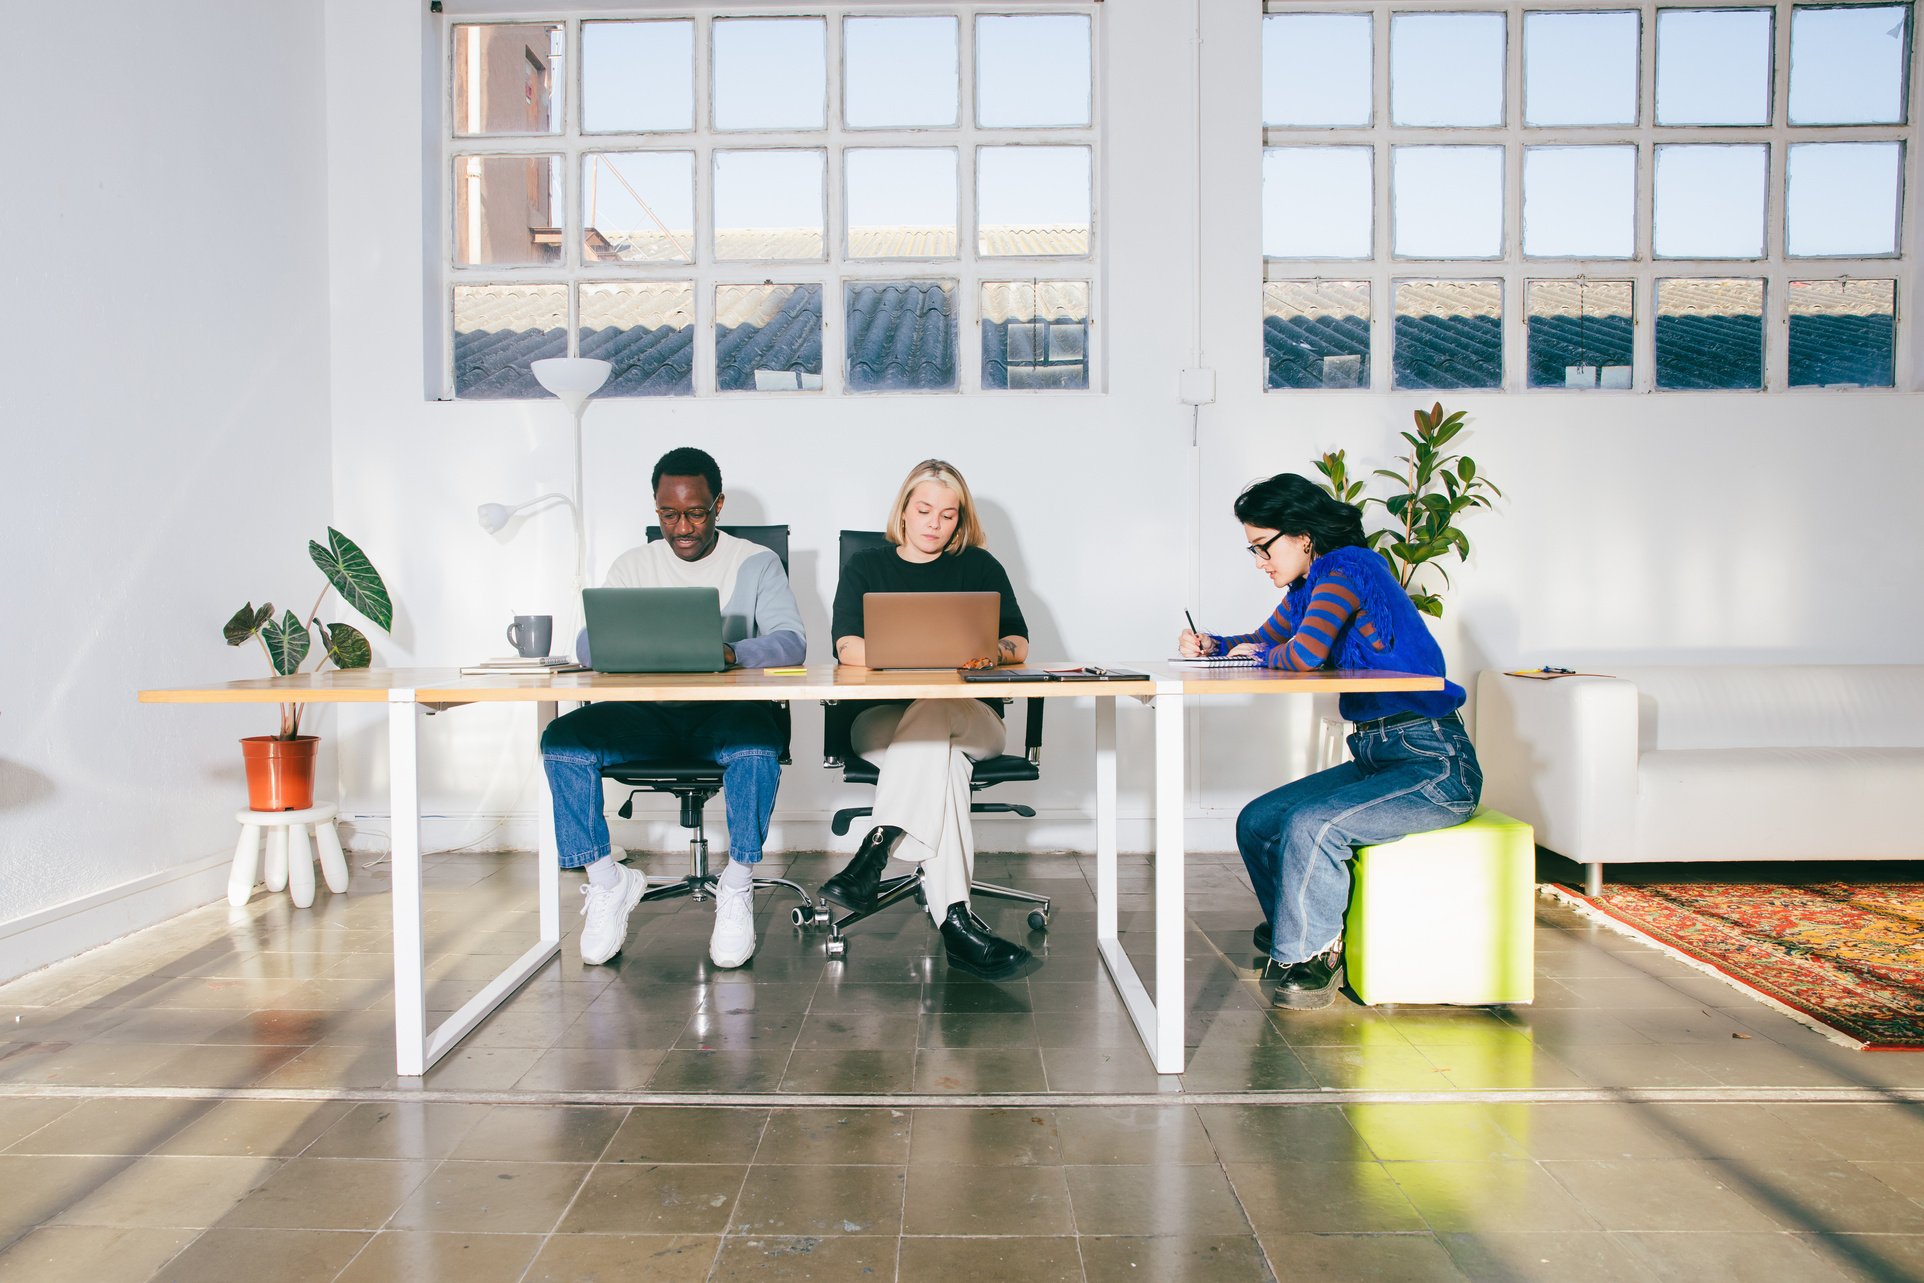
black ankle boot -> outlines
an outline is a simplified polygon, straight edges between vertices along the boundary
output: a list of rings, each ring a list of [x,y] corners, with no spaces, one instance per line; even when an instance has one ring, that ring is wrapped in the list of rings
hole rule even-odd
[[[971,913],[966,903],[957,902],[951,905],[940,929],[949,965],[986,980],[1001,981],[1026,975],[1039,968],[1040,963],[1029,950],[991,934],[985,924]]]
[[[867,912],[873,910],[881,874],[887,863],[891,849],[902,831],[891,826],[877,826],[870,831],[847,866],[827,880],[821,888],[821,896],[852,910]]]
[[[1270,954],[1273,942],[1273,933],[1271,924],[1266,921],[1253,928],[1252,937],[1252,942],[1255,949],[1260,955],[1266,957]]]
[[[1272,962],[1265,969],[1265,980],[1280,968],[1272,1001],[1275,1007],[1293,1010],[1314,1010],[1330,1006],[1339,994],[1345,974],[1342,948],[1340,942],[1330,949],[1307,960],[1286,966]]]

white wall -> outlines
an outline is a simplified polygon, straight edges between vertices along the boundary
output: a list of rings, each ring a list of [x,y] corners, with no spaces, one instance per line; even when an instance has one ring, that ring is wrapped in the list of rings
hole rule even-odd
[[[1252,627],[1275,602],[1250,565],[1227,507],[1242,483],[1344,445],[1360,472],[1389,462],[1420,395],[1261,394],[1257,4],[1208,2],[1202,93],[1191,87],[1196,8],[1188,3],[1114,3],[1101,8],[1107,90],[1100,235],[1106,247],[1108,391],[1094,395],[601,401],[587,413],[588,497],[596,571],[642,536],[651,463],[667,447],[698,443],[721,461],[733,519],[786,521],[793,527],[794,577],[811,633],[811,658],[825,662],[836,530],[875,524],[906,467],[926,455],[948,456],[969,474],[1036,633],[1035,656],[1115,661],[1165,655],[1187,604],[1213,627]],[[1685,658],[1826,662],[1914,661],[1924,607],[1908,590],[1920,560],[1898,520],[1924,458],[1914,393],[1452,397],[1472,421],[1466,446],[1510,498],[1468,527],[1478,551],[1451,594],[1443,636],[1459,681],[1485,666]],[[387,573],[400,609],[395,641],[378,646],[384,662],[445,666],[501,650],[500,631],[512,611],[564,611],[572,547],[565,512],[533,518],[505,537],[482,534],[472,516],[477,502],[524,498],[569,484],[567,416],[557,403],[433,403],[422,400],[418,135],[425,29],[400,7],[362,0],[329,7],[336,516]],[[431,845],[531,843],[530,711],[470,707],[434,718],[425,728],[423,791]],[[1195,719],[1194,845],[1227,848],[1236,807],[1293,768],[1308,740],[1306,708],[1291,702],[1220,700]],[[1086,704],[1051,706],[1038,823],[988,822],[989,847],[1087,845],[1092,786]],[[819,768],[819,712],[803,708],[777,817],[775,845],[819,849],[828,812],[853,796]],[[384,735],[377,716],[344,709],[345,802],[365,846],[385,841]],[[1147,717],[1123,713],[1125,816],[1146,816]],[[1201,411],[1196,448],[1176,380],[1197,346],[1218,375],[1219,401]],[[676,831],[662,821],[617,831],[628,844],[676,845]]]
[[[7,130],[9,181],[0,185],[0,243],[7,297],[0,365],[7,391],[0,597],[6,604],[0,668],[0,979],[215,897],[235,835],[231,811],[243,800],[237,737],[274,730],[274,711],[139,706],[137,689],[266,674],[264,657],[224,647],[219,626],[249,597],[304,609],[321,584],[304,544],[324,531],[331,509],[323,92],[319,7],[208,0],[159,6],[132,0],[103,0],[84,6],[42,6],[15,64]]]

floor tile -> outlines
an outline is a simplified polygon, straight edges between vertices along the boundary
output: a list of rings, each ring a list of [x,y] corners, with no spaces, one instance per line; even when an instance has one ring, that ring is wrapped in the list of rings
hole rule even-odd
[[[720,1234],[728,1226],[748,1169],[739,1164],[649,1164],[603,1163],[591,1171],[558,1229],[563,1233]]]
[[[1216,1166],[1149,1167],[1131,1166],[1065,1166],[1064,1170],[1073,1203],[1078,1234],[1132,1234],[1200,1236],[1249,1234],[1250,1226],[1224,1172]]]
[[[278,1283],[330,1283],[371,1238],[368,1233],[312,1230],[261,1230],[219,1226],[205,1232],[165,1266],[155,1279],[170,1283],[255,1283],[266,1278]]]
[[[916,1053],[914,1092],[935,1094],[1026,1093],[1048,1090],[1039,1049],[1009,1048],[984,1049],[921,1049]]]
[[[1169,1236],[1084,1236],[1080,1238],[1085,1276],[1090,1280],[1131,1279],[1156,1280],[1160,1283],[1246,1283],[1269,1278],[1258,1240],[1252,1236]]]
[[[723,1241],[713,1276],[718,1279],[767,1281],[771,1283],[798,1283],[802,1281],[859,1279],[866,1283],[889,1283],[896,1279],[897,1242],[894,1238],[848,1235],[827,1238],[754,1236],[731,1236]]]
[[[281,1160],[262,1158],[149,1156],[135,1159],[90,1193],[62,1210],[58,1223],[158,1227],[203,1227],[215,1224],[273,1175]]]
[[[1444,1103],[1440,1104],[1368,1104],[1343,1107],[1348,1120],[1376,1157],[1383,1160],[1458,1160],[1481,1161],[1525,1158],[1525,1152],[1502,1126],[1504,1113],[1522,1106]]]
[[[1720,1160],[1710,1165],[1729,1187],[1741,1190],[1784,1228],[1816,1233],[1841,1234],[1924,1234],[1924,1207],[1852,1164],[1838,1161],[1762,1163],[1742,1160]]]
[[[1692,1230],[1708,1227],[1737,1231],[1789,1228],[1764,1210],[1717,1164],[1692,1160],[1556,1160],[1542,1166],[1578,1200],[1599,1225],[1611,1230]]]
[[[1122,1164],[1180,1165],[1187,1164],[1216,1164],[1218,1160],[1207,1131],[1193,1110],[1186,1107],[1080,1107],[1058,1109],[1056,1117],[1063,1163],[1079,1165]]]
[[[901,1166],[910,1158],[911,1115],[904,1110],[859,1108],[839,1109],[810,1109],[776,1110],[769,1117],[753,1161],[759,1165],[875,1163]],[[806,1174],[797,1174],[796,1179],[807,1180]]]
[[[1427,1224],[1382,1164],[1375,1162],[1269,1162],[1228,1164],[1228,1176],[1251,1224],[1261,1233],[1345,1233],[1426,1231]]]
[[[423,1160],[300,1158],[290,1159],[228,1213],[222,1222],[225,1226],[270,1229],[376,1230],[386,1225],[395,1212],[434,1170],[434,1162]]]
[[[1146,1049],[1138,1041],[1134,1046],[1094,1047],[1042,1047],[1040,1054],[1046,1080],[1050,1091],[1105,1094],[1124,1093],[1150,1093],[1172,1089],[1178,1078],[1158,1074]],[[1282,1053],[1291,1063],[1279,1072],[1307,1086],[1307,1076],[1285,1049]],[[1254,1075],[1264,1079],[1273,1066],[1266,1065]],[[1190,1086],[1190,1090],[1210,1089]],[[1186,1076],[1179,1081],[1189,1084]]]
[[[375,1235],[334,1283],[456,1283],[515,1283],[520,1280],[543,1241],[539,1235],[437,1233],[413,1231],[388,1231]]]
[[[356,1106],[317,1138],[302,1155],[308,1158],[393,1158],[438,1159],[447,1157],[467,1134],[488,1116],[492,1107],[472,1104],[391,1102]]]
[[[522,1283],[581,1283],[585,1280],[645,1279],[649,1283],[706,1283],[721,1248],[720,1236],[595,1233],[556,1236],[545,1241]]]
[[[1620,1236],[1601,1232],[1520,1233],[1480,1232],[1438,1235],[1457,1268],[1471,1280],[1517,1280],[1554,1279],[1561,1283],[1637,1283],[1650,1277],[1619,1242]]]
[[[905,1167],[877,1165],[814,1165],[804,1168],[758,1165],[751,1168],[738,1199],[730,1235],[825,1236],[842,1234],[899,1235],[902,1229]]]
[[[1079,1240],[1072,1235],[1049,1237],[904,1237],[900,1243],[900,1278],[904,1280],[963,1279],[1019,1279],[1026,1283],[1084,1283],[1083,1255],[1091,1240]],[[1135,1276],[1165,1280],[1180,1276],[1160,1274]],[[1127,1277],[1125,1273],[1088,1277]]]
[[[175,1133],[210,1111],[213,1102],[162,1098],[82,1099],[60,1117],[15,1143],[8,1152],[20,1154],[104,1154],[143,1155],[153,1151]]]
[[[642,1106],[631,1109],[602,1154],[603,1163],[665,1163],[746,1164],[754,1160],[770,1117],[770,1111]]]
[[[907,1092],[914,1082],[916,1054],[911,1048],[881,1050],[851,1049],[794,1050],[790,1055],[778,1086],[780,1091],[819,1094],[883,1094]]]
[[[298,1154],[348,1113],[352,1106],[338,1101],[229,1100],[203,1103],[207,1109],[155,1148],[153,1152],[178,1155],[291,1156]]]
[[[1058,1116],[1056,1110],[1017,1108],[923,1108],[913,1111],[910,1150],[911,1164],[1028,1166],[1059,1165],[1062,1161]]]
[[[1338,1106],[1296,1106],[1283,1108],[1233,1105],[1201,1106],[1196,1111],[1220,1157],[1230,1162],[1317,1161],[1343,1162],[1373,1159],[1374,1154]]]
[[[788,1047],[773,1051],[724,1051],[714,1052],[671,1050],[665,1053],[646,1085],[651,1091],[701,1093],[743,1093],[770,1092],[778,1090],[791,1053]]]
[[[1614,1234],[1610,1237],[1649,1278],[1667,1283],[1702,1283],[1706,1280],[1767,1279],[1774,1283],[1816,1283],[1844,1278],[1838,1262],[1791,1234],[1772,1232],[1743,1232],[1707,1227],[1691,1232],[1637,1232]]]
[[[1001,1167],[926,1164],[910,1167],[902,1232],[917,1235],[1065,1235],[1076,1230],[1063,1169],[1053,1166]]]
[[[0,1254],[0,1277],[12,1283],[144,1283],[200,1233],[199,1229],[47,1225],[31,1232]]]
[[[488,1232],[541,1234],[553,1231],[589,1173],[589,1165],[546,1162],[464,1161],[451,1159],[440,1164],[395,1212],[389,1224],[392,1228],[479,1234]]]
[[[1459,1283],[1463,1277],[1437,1238],[1429,1234],[1264,1234],[1258,1240],[1281,1283],[1325,1283],[1333,1279],[1366,1279],[1374,1283],[1429,1283],[1446,1280]]]
[[[1570,1193],[1535,1162],[1519,1161],[1484,1161],[1392,1162],[1385,1167],[1434,1231],[1438,1233],[1565,1230],[1594,1230],[1601,1226]]]

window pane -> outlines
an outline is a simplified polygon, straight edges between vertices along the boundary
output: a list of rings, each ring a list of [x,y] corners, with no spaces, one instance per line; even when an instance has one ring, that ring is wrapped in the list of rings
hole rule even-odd
[[[693,45],[694,24],[687,20],[663,21],[586,21],[582,23],[582,129],[590,131],[688,131],[694,127]]]
[[[1633,11],[1591,13],[1529,12],[1524,17],[1524,71],[1525,123],[1536,126],[1634,124],[1638,115],[1639,15]]]
[[[981,293],[982,386],[986,389],[1086,389],[1089,385],[1088,347],[1089,343],[1090,287],[1086,281],[1009,281],[983,283]]]
[[[1674,278],[1657,280],[1656,385],[1664,389],[1760,389],[1763,384],[1763,322],[1764,282],[1753,279]]]
[[[614,368],[597,396],[692,395],[693,333],[693,284],[685,282],[657,283],[587,283],[580,286],[578,344],[580,356],[608,360]]]
[[[1090,21],[1085,15],[1052,15],[982,16],[976,19],[977,124],[983,128],[1073,126],[1091,124],[1091,52]]]
[[[1422,258],[1490,258],[1503,254],[1504,153],[1502,147],[1440,146],[1411,146],[1392,148],[1393,242],[1396,256]]]
[[[1632,381],[1633,343],[1633,289],[1629,281],[1545,280],[1526,283],[1528,370],[1528,385],[1533,388],[1630,388]]]
[[[536,264],[557,261],[561,245],[561,158],[557,156],[459,156],[454,159],[455,264],[462,266]]]
[[[1635,145],[1588,147],[1526,147],[1524,157],[1524,253],[1539,257],[1629,258],[1635,251]]]
[[[848,256],[858,258],[897,257],[953,257],[957,254],[958,182],[958,152],[947,148],[883,149],[850,148],[844,153],[847,190]]]
[[[952,16],[916,17],[847,18],[843,24],[845,119],[850,127],[954,126],[959,122],[958,20]]]
[[[978,253],[988,256],[1009,255],[1038,256],[1087,255],[1090,244],[1090,149],[1086,147],[1006,146],[977,149],[977,203]]]
[[[1305,147],[1265,149],[1263,161],[1263,251],[1266,257],[1330,258],[1369,258],[1373,253],[1372,149],[1368,147]]]
[[[1840,8],[1795,8],[1792,14],[1788,113],[1792,124],[1900,123],[1904,118],[1906,54],[1908,39],[1906,5]]]
[[[1772,18],[1768,10],[1661,10],[1657,19],[1656,121],[1662,125],[1768,124],[1771,116]]]
[[[1687,145],[1658,145],[1655,178],[1654,252],[1660,257],[1693,258],[1753,258],[1763,256],[1767,151],[1766,145]]]
[[[720,261],[775,259],[822,259],[825,255],[824,173],[825,153],[818,150],[718,150],[714,155],[715,257]]]
[[[585,153],[581,193],[583,206],[582,251],[583,262],[694,262],[694,153],[672,152]]]
[[[453,29],[453,127],[457,135],[555,133],[561,129],[563,30],[559,24],[496,24],[457,24]]]
[[[822,286],[814,284],[792,285],[718,285],[715,306],[717,382],[721,391],[759,390],[764,391],[818,390],[822,387],[822,357],[821,336]]]
[[[1502,284],[1496,281],[1411,280],[1394,283],[1394,321],[1393,376],[1396,389],[1500,388],[1502,381]]]
[[[546,395],[528,368],[533,360],[567,355],[567,286],[557,284],[520,286],[502,285],[455,286],[453,292],[453,324],[454,390],[457,397],[471,399],[532,398]]]
[[[1359,126],[1371,124],[1373,91],[1372,18],[1366,14],[1268,14],[1263,19],[1262,109],[1264,125],[1314,127]]]
[[[1367,281],[1283,281],[1265,283],[1263,293],[1263,336],[1266,376],[1267,389],[1319,388],[1365,388],[1369,387],[1370,321],[1370,287]]]
[[[886,282],[850,282],[845,286],[846,330],[848,349],[847,387],[852,391],[950,390],[956,386],[956,346],[952,303],[955,287],[954,281],[890,281]]]
[[[1903,145],[1896,142],[1870,143],[1794,144],[1789,147],[1786,216],[1786,252],[1802,256],[1835,255],[1861,256],[1896,253]]]
[[[1790,281],[1788,290],[1789,386],[1841,386],[1889,387],[1894,385],[1893,347],[1895,282],[1891,280],[1840,281]]]
[[[1392,16],[1391,63],[1391,112],[1394,124],[1418,126],[1482,126],[1503,124],[1506,21],[1501,13],[1454,13],[1450,14],[1396,14]]]
[[[758,129],[822,129],[826,124],[825,21],[819,18],[727,19],[713,21],[714,128],[725,130]]]

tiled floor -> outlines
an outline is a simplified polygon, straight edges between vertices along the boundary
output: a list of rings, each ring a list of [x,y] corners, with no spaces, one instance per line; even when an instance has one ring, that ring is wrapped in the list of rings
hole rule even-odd
[[[300,912],[264,892],[242,911],[212,906],[0,989],[0,1279],[76,1280],[1021,1279],[1743,1279],[1924,1279],[1924,1056],[1850,1052],[1701,975],[1545,902],[1540,911],[1537,1004],[1508,1010],[1356,1007],[1272,1015],[1251,975],[1251,900],[1235,860],[1190,862],[1188,1072],[1159,1079],[1094,957],[1089,863],[1076,857],[983,856],[980,872],[1057,896],[1043,970],[1001,987],[950,977],[925,921],[904,912],[857,927],[846,963],[828,964],[776,895],[761,895],[762,946],[750,969],[719,974],[705,960],[709,904],[643,908],[616,963],[592,969],[565,953],[422,1081],[394,1077],[389,1009],[389,901],[380,871],[357,868],[354,891]],[[429,876],[430,1006],[451,1011],[525,945],[533,930],[528,857],[436,857]],[[1125,869],[1125,924],[1146,928],[1149,867],[1139,859]],[[795,876],[812,886],[836,866],[824,857],[796,857]],[[1018,911],[984,908],[1006,933],[1019,931]]]

